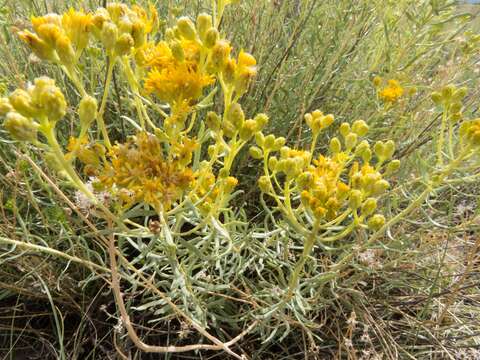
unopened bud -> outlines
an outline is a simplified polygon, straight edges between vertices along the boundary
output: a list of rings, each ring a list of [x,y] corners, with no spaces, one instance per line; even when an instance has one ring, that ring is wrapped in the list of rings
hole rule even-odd
[[[330,145],[329,147],[332,154],[336,154],[340,152],[342,147],[341,144],[340,140],[336,137],[335,137],[330,140]]]
[[[252,158],[257,159],[261,159],[263,157],[263,153],[261,149],[255,146],[253,146],[249,148],[249,153]]]
[[[208,49],[213,48],[216,44],[219,38],[219,35],[218,30],[212,27],[213,28],[208,29],[205,35],[204,44]]]
[[[170,48],[172,52],[173,57],[179,62],[183,62],[185,59],[185,55],[184,50],[181,44],[178,40],[175,40],[170,43]]]
[[[350,125],[348,123],[344,122],[345,123],[342,123],[339,129],[340,134],[345,138],[350,132]]]
[[[211,111],[207,113],[206,120],[205,120],[207,127],[211,129],[213,131],[218,131],[220,127],[221,121],[220,117],[214,112]]]
[[[6,116],[3,126],[9,132],[10,136],[16,140],[23,141],[27,141],[31,142],[37,139],[37,124],[32,120],[25,117],[16,112],[9,112]]]
[[[56,44],[56,50],[59,57],[62,63],[67,66],[71,66],[74,64],[75,60],[75,52],[68,37],[64,36],[62,36],[57,39]]]
[[[358,209],[361,206],[363,198],[362,193],[360,190],[355,189],[350,192],[349,201],[349,207],[354,210]]]
[[[198,33],[201,40],[205,41],[206,34],[208,30],[212,27],[212,18],[209,14],[202,13],[198,15],[196,24]]]
[[[369,129],[369,128],[365,121],[363,120],[357,120],[353,123],[352,127],[352,131],[358,135],[358,136],[362,137],[366,135]]]
[[[120,56],[129,55],[134,45],[134,41],[131,35],[125,33],[120,36],[117,41],[115,45],[115,51],[116,55]]]
[[[81,100],[79,106],[78,111],[80,122],[82,127],[88,128],[92,122],[93,122],[97,115],[97,103],[96,99],[86,94]]]
[[[236,103],[234,103],[229,106],[227,117],[229,121],[231,121],[234,126],[238,129],[240,129],[243,125],[245,118],[245,116],[242,108],[240,104]]]
[[[375,214],[369,219],[367,224],[369,228],[370,229],[374,231],[378,230],[385,224],[385,220],[386,221],[384,216],[380,214]]]
[[[118,31],[117,27],[114,23],[110,22],[105,22],[102,28],[101,35],[101,40],[105,48],[108,52],[113,52],[114,49],[117,41],[118,35]]]
[[[358,138],[357,134],[352,132],[353,133],[349,133],[345,138],[345,145],[348,151],[352,149],[356,146]]]
[[[34,117],[37,113],[37,112],[32,103],[30,94],[26,91],[21,89],[16,89],[9,97],[9,102],[17,112],[26,117]]]
[[[367,216],[371,214],[376,210],[377,206],[377,202],[375,198],[368,198],[363,204],[361,210],[362,215]]]
[[[177,24],[178,29],[182,37],[186,38],[188,40],[195,40],[197,33],[196,35],[196,30],[194,25],[192,21],[187,17],[182,17],[178,19]]]

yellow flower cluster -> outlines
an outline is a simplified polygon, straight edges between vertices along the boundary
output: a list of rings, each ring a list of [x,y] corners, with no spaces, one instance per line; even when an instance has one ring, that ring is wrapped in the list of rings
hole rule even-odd
[[[197,175],[196,189],[192,195],[192,200],[198,203],[198,209],[205,215],[209,214],[217,208],[224,206],[226,201],[228,201],[228,195],[230,195],[238,184],[238,180],[234,177],[228,176],[222,179],[218,178],[209,170],[206,161],[201,165]]]
[[[205,87],[214,83],[214,78],[206,73],[199,62],[200,58],[200,47],[193,41],[183,39],[171,45],[179,48],[171,48],[165,41],[158,44],[145,55],[145,62],[151,69],[146,77],[144,86],[147,93],[154,93],[160,100],[177,107],[184,103],[189,104],[201,96]]]
[[[462,102],[463,98],[467,95],[467,89],[464,87],[458,88],[453,85],[447,85],[440,90],[432,93],[431,98],[435,104],[443,109],[449,117],[451,122],[455,123],[462,119]]]
[[[404,94],[404,88],[400,84],[398,80],[393,79],[387,80],[387,85],[381,88],[380,87],[383,81],[380,77],[376,77],[373,81],[375,86],[379,88],[377,92],[379,98],[383,101],[387,103],[394,103],[398,101]]]
[[[34,142],[37,138],[37,129],[47,131],[46,126],[51,122],[52,126],[65,115],[67,106],[64,96],[60,89],[55,85],[55,81],[46,77],[36,78],[34,85],[28,87],[26,90],[20,89],[15,90],[9,97],[0,99],[0,114],[5,117],[4,126],[13,138],[18,140]],[[34,120],[39,120],[39,123]]]
[[[257,136],[257,147],[253,147],[249,152],[256,158],[264,158],[266,163],[264,176],[260,177],[259,184],[262,191],[276,199],[279,207],[288,217],[298,213],[301,208],[320,223],[338,223],[352,216],[355,224],[360,225],[367,221],[368,228],[377,229],[386,221],[382,215],[374,213],[377,207],[377,198],[389,188],[389,183],[383,177],[399,169],[399,161],[391,160],[395,149],[393,141],[377,142],[372,149],[367,140],[359,141],[368,132],[368,125],[362,120],[357,120],[351,126],[347,123],[342,123],[339,130],[342,140],[334,136],[330,143],[330,155],[320,155],[314,158],[315,139],[312,143],[311,151],[299,150],[284,146],[285,141],[282,137],[275,139],[271,134],[263,139]],[[333,123],[333,115],[324,115],[320,110],[306,115],[306,121],[315,136]],[[277,150],[280,154],[279,158],[269,155]],[[292,202],[299,197],[301,202],[296,207]]]
[[[76,11],[72,9],[62,15],[54,14],[50,14],[40,17],[31,17],[32,25],[34,32],[27,30],[19,32],[19,37],[28,44],[34,53],[41,59],[63,64],[69,66],[74,64],[88,44],[89,36],[93,26],[92,18],[92,14],[86,14],[82,11]]]
[[[60,15],[54,13],[39,17],[35,17],[31,19],[33,31],[25,30],[19,32],[19,37],[30,46],[32,50],[40,59],[62,64],[68,67],[75,65],[89,41],[92,35],[102,43],[110,56],[116,55],[120,56],[129,54],[132,48],[139,48],[146,43],[148,34],[156,28],[158,21],[156,10],[152,7],[150,11],[150,18],[144,9],[134,4],[131,8],[124,4],[116,3],[109,3],[106,8],[100,8],[94,13],[87,13],[72,9]]]
[[[158,210],[162,209],[167,210],[191,187],[195,179],[192,169],[186,166],[184,159],[165,159],[161,142],[156,136],[142,132],[129,139],[126,143],[114,145],[107,155],[108,160],[98,174],[99,186],[113,194],[127,207],[139,202],[143,202],[152,206]],[[186,158],[191,158],[190,149],[190,144],[186,144],[186,151]]]
[[[238,60],[231,58],[231,47],[227,41],[219,38],[219,32],[212,24],[212,17],[206,14],[199,14],[195,25],[188,17],[183,17],[178,20],[175,27],[167,29],[165,35],[165,40],[156,44],[150,43],[146,44],[137,55],[137,63],[149,69],[144,85],[146,92],[155,94],[160,100],[169,103],[174,109],[183,103],[191,104],[201,96],[204,88],[214,83],[215,77],[218,77],[228,93],[227,97],[231,98],[234,94],[237,98],[246,92],[251,81],[256,74],[256,61],[253,56],[243,51],[239,53]]]
[[[473,120],[464,122],[461,126],[460,129],[460,135],[464,140],[467,143],[475,147],[480,148],[480,118],[478,118]]]

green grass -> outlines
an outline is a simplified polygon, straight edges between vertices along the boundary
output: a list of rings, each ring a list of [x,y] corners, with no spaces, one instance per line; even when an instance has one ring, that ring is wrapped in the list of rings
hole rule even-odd
[[[120,237],[119,247],[127,260],[120,269],[126,304],[141,336],[146,342],[178,345],[198,342],[202,337],[165,304],[158,292],[165,293],[188,316],[208,325],[208,330],[220,339],[231,338],[255,320],[258,325],[232,350],[253,359],[432,359],[469,359],[479,355],[479,211],[479,181],[445,185],[408,219],[390,229],[382,242],[366,250],[336,279],[323,272],[331,258],[345,254],[335,249],[317,249],[306,265],[303,296],[284,312],[274,312],[301,248],[298,235],[284,230],[262,238],[259,234],[272,229],[272,220],[264,219],[256,190],[251,190],[258,174],[258,164],[244,154],[236,164],[237,176],[245,180],[239,202],[248,201],[245,209],[234,208],[230,216],[241,221],[234,226],[233,246],[242,250],[220,255],[227,245],[194,238],[178,239],[178,263],[173,265],[164,242],[150,238]],[[478,46],[467,54],[464,50],[465,31],[478,29],[477,7],[458,7],[451,1],[303,0],[245,1],[228,9],[221,27],[236,49],[252,51],[260,67],[257,79],[241,102],[248,116],[265,111],[270,117],[269,131],[286,136],[290,144],[305,144],[309,137],[302,117],[317,107],[343,121],[366,120],[371,128],[371,140],[392,138],[398,143],[396,156],[403,161],[402,171],[396,175],[392,196],[384,202],[387,217],[392,217],[420,193],[420,184],[408,181],[425,175],[431,167],[433,142],[440,123],[440,114],[429,97],[432,91],[451,83],[471,89],[463,107],[465,117],[478,117]],[[76,207],[73,194],[39,154],[28,146],[16,147],[2,128],[0,134],[0,356],[6,359],[20,359],[28,353],[43,359],[115,359],[118,350],[134,359],[187,358],[227,358],[225,354],[212,351],[185,355],[148,355],[133,347],[120,324],[110,287],[108,256],[102,242],[104,223],[92,216],[86,218]],[[30,15],[65,9],[78,1],[6,0],[1,19],[0,78],[4,94],[44,73],[58,80],[72,105],[78,102],[78,94],[56,68],[36,61],[14,35],[15,29],[24,27]],[[119,140],[130,130],[121,117],[134,115],[124,81],[117,72],[116,88],[108,99],[107,122]],[[372,79],[376,76],[398,79],[406,89],[416,87],[416,93],[388,109],[377,98]],[[154,1],[165,18],[173,21],[176,13],[195,15],[209,9],[209,1]],[[90,91],[99,95],[106,71],[100,61],[84,65]],[[61,125],[61,139],[65,142],[77,126],[73,107]],[[478,167],[458,170],[456,177],[478,175]],[[319,150],[327,146],[331,133],[319,141]],[[448,309],[446,320],[436,323],[446,305]],[[84,7],[95,8],[100,2],[83,1]],[[152,281],[139,277],[138,268]],[[220,109],[220,96],[215,106]]]

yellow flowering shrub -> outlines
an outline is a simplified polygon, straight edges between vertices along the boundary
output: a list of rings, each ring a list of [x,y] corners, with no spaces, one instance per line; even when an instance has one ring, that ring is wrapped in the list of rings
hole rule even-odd
[[[201,299],[212,295],[213,290],[232,290],[229,283],[199,294],[197,287],[203,266],[218,269],[221,262],[242,256],[242,251],[258,251],[246,242],[251,238],[266,238],[264,251],[278,237],[289,237],[300,244],[300,254],[289,248],[287,256],[294,259],[294,268],[285,270],[289,278],[285,291],[281,289],[270,309],[257,318],[268,319],[275,314],[282,322],[293,303],[302,304],[300,281],[307,261],[317,247],[340,252],[341,256],[332,256],[319,268],[337,280],[357,251],[377,240],[385,230],[417,208],[464,162],[474,158],[480,147],[480,120],[463,121],[462,102],[467,90],[448,86],[431,96],[442,113],[441,129],[436,139],[438,164],[425,181],[425,191],[396,216],[386,218],[383,203],[391,187],[391,177],[400,167],[393,140],[372,141],[366,120],[342,121],[332,138],[331,128],[336,126],[334,116],[317,110],[305,115],[310,143],[306,146],[292,146],[286,138],[264,133],[269,120],[266,114],[246,114],[239,101],[247,92],[257,74],[257,61],[251,54],[233,47],[220,33],[219,26],[225,6],[235,2],[218,0],[213,17],[203,13],[194,21],[187,17],[177,18],[171,27],[161,28],[156,9],[111,2],[93,12],[71,9],[64,13],[33,17],[30,29],[21,30],[18,35],[38,58],[59,66],[79,95],[78,104],[68,104],[64,92],[53,79],[42,77],[0,99],[0,115],[4,118],[3,125],[13,139],[27,143],[43,155],[46,161],[90,206],[108,228],[112,286],[117,304],[128,333],[138,347],[149,351],[168,352],[173,348],[153,347],[141,343],[131,324],[120,291],[116,260],[122,248],[116,245],[116,238],[151,238],[161,245],[166,265],[162,269],[173,269],[163,279],[170,279],[175,299],[164,301],[174,308],[181,303],[183,314],[203,336],[213,341],[213,345],[195,345],[194,349],[223,350],[234,356],[231,348],[205,331],[209,319]],[[239,228],[249,229],[249,219],[241,204],[231,204],[244,179],[231,173],[239,154],[250,143],[249,154],[261,163],[261,175],[258,180],[260,199],[265,211],[265,224],[274,223],[276,228],[266,234],[239,232]],[[105,115],[115,69],[117,70],[133,115],[128,117],[128,137],[119,139]],[[378,98],[388,108],[402,99],[408,91],[398,80],[373,79]],[[90,61],[101,61],[107,70],[102,94],[95,93],[96,84],[89,84],[81,69]],[[58,140],[58,125],[66,115],[69,107],[77,123],[66,146]],[[187,268],[181,260],[193,252],[198,262]],[[328,149],[320,149],[317,142],[321,136],[328,140]],[[142,243],[137,246],[144,254],[150,251]],[[213,108],[218,91],[221,107]],[[285,285],[282,265],[279,288]],[[245,264],[242,272],[257,264]],[[192,349],[187,346],[174,351],[186,351]],[[249,306],[257,303],[243,300]]]

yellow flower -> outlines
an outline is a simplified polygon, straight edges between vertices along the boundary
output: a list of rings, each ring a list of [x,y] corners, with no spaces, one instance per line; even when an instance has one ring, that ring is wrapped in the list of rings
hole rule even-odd
[[[153,93],[161,100],[171,104],[180,102],[184,100],[197,100],[202,94],[203,88],[213,83],[214,79],[210,76],[199,72],[198,67],[194,64],[182,63],[180,64],[170,65],[163,67],[156,67],[151,70],[146,78],[144,88],[149,93]]]
[[[87,45],[89,39],[89,35],[91,30],[93,26],[93,18],[91,14],[87,14],[82,11],[75,11],[74,9],[70,9],[69,11],[63,14],[62,19],[62,25],[65,32],[68,37],[71,41],[73,45],[77,52],[81,52]]]
[[[399,98],[403,96],[404,92],[404,89],[402,88],[397,80],[391,79],[392,80],[388,80],[388,86],[385,87],[378,92],[379,97],[385,102],[392,103],[396,102]]]
[[[119,194],[128,194],[128,196],[119,196],[126,206],[130,206],[136,203],[143,202],[153,206],[157,209],[169,209],[175,201],[179,200],[184,193],[190,188],[195,179],[194,172],[176,159],[170,160],[165,159],[163,149],[158,138],[142,131],[125,143],[115,145],[110,151],[108,155],[109,160],[101,171],[98,177],[101,185],[112,192]]]

